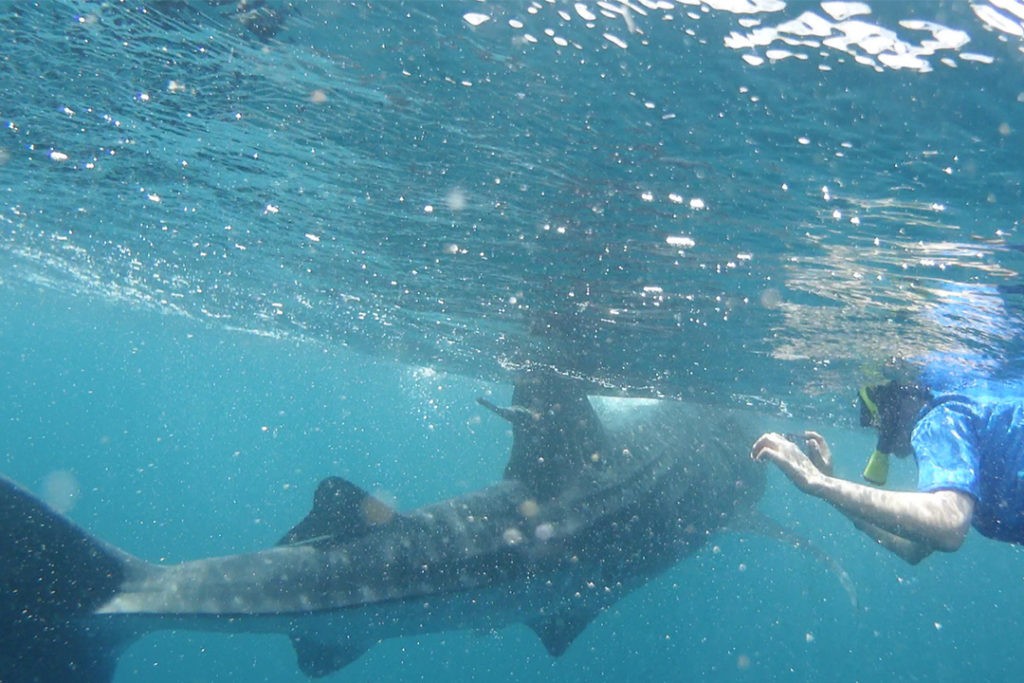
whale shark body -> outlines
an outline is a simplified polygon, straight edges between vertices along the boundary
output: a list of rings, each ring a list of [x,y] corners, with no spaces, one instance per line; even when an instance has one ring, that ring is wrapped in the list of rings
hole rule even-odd
[[[451,629],[493,629],[525,622],[552,655],[559,656],[602,610],[703,546],[711,535],[753,508],[764,489],[764,474],[747,456],[751,436],[740,424],[708,409],[665,402],[645,402],[639,408],[590,399],[574,381],[548,374],[524,376],[516,383],[510,408],[480,403],[512,424],[513,442],[504,478],[493,486],[401,514],[344,479],[328,478],[317,487],[311,512],[272,548],[248,554],[211,558],[164,566],[144,562],[96,539],[13,483],[0,478],[0,681],[15,683],[43,681],[96,682],[112,679],[118,655],[136,638],[158,629],[286,633],[293,643],[301,670],[311,677],[324,676],[349,664],[381,639]]]

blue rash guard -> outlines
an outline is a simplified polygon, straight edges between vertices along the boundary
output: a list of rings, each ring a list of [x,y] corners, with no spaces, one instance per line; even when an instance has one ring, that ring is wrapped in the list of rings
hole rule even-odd
[[[932,401],[923,409],[914,428],[911,440],[918,467],[918,490],[928,492],[946,489],[961,491],[972,496],[975,502],[972,524],[983,535],[1000,540],[1024,544],[1024,383],[975,381],[956,389],[935,393]]]

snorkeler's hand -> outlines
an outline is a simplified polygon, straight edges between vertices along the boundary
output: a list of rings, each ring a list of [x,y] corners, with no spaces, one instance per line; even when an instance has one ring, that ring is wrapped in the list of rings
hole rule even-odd
[[[766,433],[755,442],[751,450],[751,458],[756,461],[769,460],[777,465],[782,472],[802,491],[809,492],[826,476],[804,452],[794,443],[783,435],[776,433]]]
[[[811,461],[821,472],[827,476],[833,476],[833,461],[830,447],[824,437],[819,433],[812,431],[805,431],[804,436],[807,450],[806,452]]]

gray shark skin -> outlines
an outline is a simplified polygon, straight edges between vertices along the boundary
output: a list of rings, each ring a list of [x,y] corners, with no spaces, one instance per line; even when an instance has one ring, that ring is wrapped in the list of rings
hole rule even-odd
[[[342,478],[328,478],[317,488],[312,511],[270,550],[161,566],[132,557],[94,538],[8,480],[0,479],[0,682],[59,681],[90,683],[112,679],[118,655],[137,637],[157,629],[264,632],[290,635],[303,673],[316,678],[341,669],[383,638],[454,629],[492,629],[523,622],[535,631],[550,654],[558,657],[602,610],[703,546],[711,535],[752,508],[763,493],[764,473],[747,457],[752,435],[719,412],[676,404],[643,402],[624,411],[615,402],[591,400],[571,381],[550,375],[528,375],[516,383],[511,408],[480,403],[512,423],[513,443],[504,478],[491,487],[400,514]]]

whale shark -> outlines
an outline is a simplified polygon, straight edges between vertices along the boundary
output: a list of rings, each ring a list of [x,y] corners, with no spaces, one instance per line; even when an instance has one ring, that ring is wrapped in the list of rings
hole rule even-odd
[[[704,546],[711,536],[754,509],[764,490],[765,474],[747,455],[752,437],[741,420],[716,410],[671,402],[589,397],[577,381],[550,373],[526,373],[514,383],[511,405],[502,407],[480,398],[480,406],[511,423],[512,446],[502,479],[485,488],[402,513],[344,478],[328,477],[317,486],[311,511],[268,550],[164,565],[147,562],[96,538],[10,480],[0,479],[0,681],[11,683],[50,681],[93,683],[112,680],[118,656],[135,640],[155,630],[174,629],[282,634],[291,638],[301,671],[318,678],[343,668],[383,639],[453,629],[491,630],[522,623],[534,631],[550,655],[560,656],[603,610]]]

